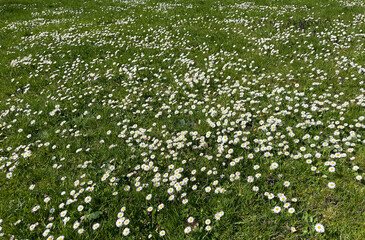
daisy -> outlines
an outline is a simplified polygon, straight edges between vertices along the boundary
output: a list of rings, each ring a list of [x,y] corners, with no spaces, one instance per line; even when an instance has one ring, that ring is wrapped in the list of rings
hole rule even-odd
[[[48,229],[46,229],[43,233],[42,235],[45,237],[49,234],[50,230]]]
[[[271,210],[275,213],[279,213],[281,211],[281,207],[277,206],[276,206]]]
[[[291,203],[286,202],[284,205],[284,208],[289,208],[290,204]]]
[[[278,164],[275,162],[271,164],[270,169],[270,170],[275,169],[278,167]]]
[[[190,233],[191,231],[191,227],[189,226],[185,228],[184,231],[186,234]]]
[[[319,223],[318,222],[315,226],[315,230],[320,233],[323,233],[325,230],[323,225]]]
[[[123,225],[124,219],[118,219],[116,222],[116,226],[119,227],[121,227]]]
[[[87,196],[84,201],[86,202],[84,203],[89,203],[90,202],[92,198],[89,196]]]
[[[29,227],[30,231],[33,231],[35,229],[36,225],[34,224],[33,224]]]
[[[36,212],[39,208],[40,210],[40,206],[38,205],[34,207],[31,211],[32,212]]]
[[[158,206],[158,210],[162,210],[164,208],[164,204],[162,203]]]
[[[76,221],[73,226],[74,229],[78,228],[80,224],[78,221]]]
[[[61,212],[60,215],[62,218],[66,216],[67,212],[67,210],[65,210]]]
[[[254,177],[250,176],[248,176],[247,181],[248,182],[250,183],[254,181]]]
[[[70,217],[65,217],[63,220],[65,226],[67,223],[70,219]]]
[[[92,227],[93,230],[95,230],[99,228],[100,226],[100,224],[99,223],[95,223]]]
[[[162,237],[167,233],[163,230],[161,231],[160,231],[159,235]]]
[[[334,189],[336,186],[337,185],[333,182],[329,182],[328,185],[328,186],[330,189]]]
[[[129,235],[130,231],[130,229],[129,228],[125,228],[123,231],[123,235],[125,236]]]

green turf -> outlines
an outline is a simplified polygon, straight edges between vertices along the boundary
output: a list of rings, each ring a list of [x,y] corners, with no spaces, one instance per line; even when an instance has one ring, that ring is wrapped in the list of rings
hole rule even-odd
[[[181,239],[365,239],[364,188],[365,148],[365,96],[365,2],[361,0],[350,1],[284,0],[279,1],[187,0],[182,1],[104,0],[73,1],[69,0],[0,0],[0,237],[7,239]],[[314,227],[322,223],[324,233]],[[282,208],[277,214],[273,211],[276,206]]]

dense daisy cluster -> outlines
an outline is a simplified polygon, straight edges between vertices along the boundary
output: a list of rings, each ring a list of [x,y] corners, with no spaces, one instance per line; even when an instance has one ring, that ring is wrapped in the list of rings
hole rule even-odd
[[[231,210],[246,195],[245,209],[261,206],[270,219],[281,219],[290,234],[307,231],[323,233],[326,228],[320,223],[311,221],[309,230],[300,221],[309,210],[299,189],[311,184],[332,194],[350,184],[357,187],[363,186],[365,110],[364,81],[365,67],[363,58],[365,13],[357,13],[347,18],[340,14],[328,19],[322,17],[314,10],[324,6],[257,4],[253,2],[211,2],[203,7],[199,3],[182,1],[155,4],[151,1],[114,1],[91,1],[84,6],[65,8],[59,2],[50,10],[38,9],[37,5],[12,4],[12,8],[27,8],[30,13],[29,20],[10,20],[1,25],[1,33],[13,32],[15,42],[1,47],[8,58],[7,66],[11,92],[1,100],[0,131],[0,176],[3,192],[12,199],[8,204],[2,202],[0,216],[0,234],[12,239],[29,238],[59,239],[130,237],[138,239],[196,235],[212,237],[228,224],[238,222],[241,209]],[[361,1],[338,1],[338,5],[363,7]],[[121,14],[118,18],[93,17],[100,10],[106,16]],[[110,236],[100,237],[101,231],[114,233]]]

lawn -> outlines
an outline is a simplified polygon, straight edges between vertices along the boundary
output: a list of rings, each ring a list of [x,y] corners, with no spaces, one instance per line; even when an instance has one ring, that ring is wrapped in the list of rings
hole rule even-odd
[[[170,239],[365,239],[365,94],[365,1],[359,0],[216,0],[0,0],[0,239],[93,239]]]

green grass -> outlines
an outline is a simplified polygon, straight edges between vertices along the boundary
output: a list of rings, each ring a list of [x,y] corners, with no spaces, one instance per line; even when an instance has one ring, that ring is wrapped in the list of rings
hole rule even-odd
[[[364,120],[364,30],[365,9],[363,1],[275,1],[260,0],[248,2],[238,1],[150,1],[94,0],[90,1],[50,0],[0,0],[0,236],[6,239],[87,239],[265,239],[365,239],[364,180],[365,157]],[[116,223],[122,207],[126,207],[124,217],[129,220],[128,226],[117,227]],[[60,215],[65,209],[70,220],[65,225]],[[317,223],[323,224],[325,231],[321,234],[314,229]],[[291,215],[283,202],[290,203],[295,212]],[[248,177],[260,173],[253,183],[248,182]],[[206,230],[206,219],[211,219],[211,231]],[[276,205],[281,207],[280,214],[271,211]],[[329,181],[337,184],[333,190],[328,187]],[[82,224],[76,229],[72,228],[76,220]],[[272,163],[277,163],[279,168],[269,169]],[[130,231],[127,237],[122,235],[127,227]],[[225,212],[218,221],[214,215]],[[84,202],[87,195],[93,199],[88,203]],[[97,230],[92,229],[95,223],[101,224]],[[336,166],[334,172],[330,172],[330,165]],[[287,200],[278,199],[281,192]],[[283,185],[285,181],[291,182],[287,188]],[[83,205],[83,211],[78,211],[78,205]],[[224,190],[215,194],[216,187]],[[23,156],[30,149],[31,156]],[[183,233],[190,226],[191,233]],[[276,196],[269,200],[268,193]],[[167,192],[174,187],[174,194]]]

